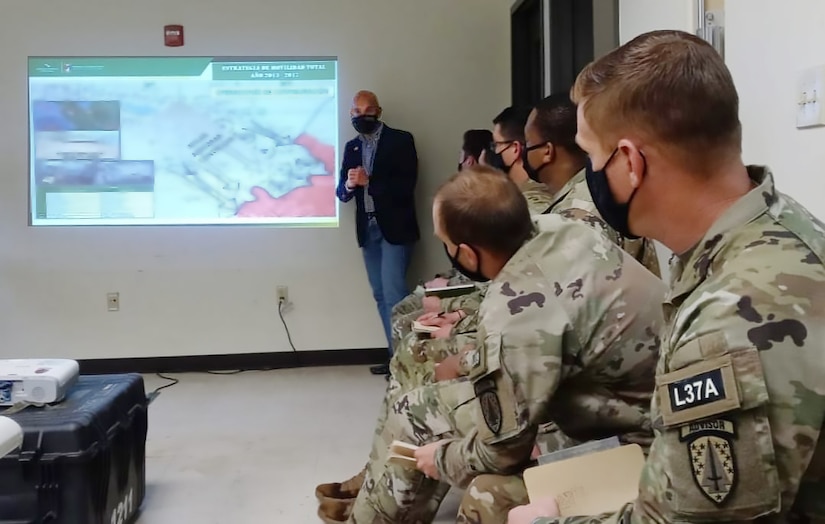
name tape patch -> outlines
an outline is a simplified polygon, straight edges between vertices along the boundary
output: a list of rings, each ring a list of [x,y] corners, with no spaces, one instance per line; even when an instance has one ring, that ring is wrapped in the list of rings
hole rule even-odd
[[[675,413],[694,407],[706,405],[726,398],[726,390],[721,369],[717,369],[688,378],[668,385],[671,406],[671,410]]]
[[[711,417],[739,408],[741,404],[737,387],[731,355],[727,355],[714,359],[701,362],[678,371],[666,374],[657,378],[657,392],[664,426],[679,425]]]

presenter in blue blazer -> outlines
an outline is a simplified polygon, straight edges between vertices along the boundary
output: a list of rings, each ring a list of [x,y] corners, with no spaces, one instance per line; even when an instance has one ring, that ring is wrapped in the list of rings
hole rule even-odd
[[[368,277],[381,319],[391,355],[391,326],[390,319],[392,308],[409,293],[406,276],[415,243],[419,240],[420,233],[416,215],[414,194],[417,180],[418,160],[413,136],[408,132],[391,128],[381,122],[382,111],[375,93],[361,90],[354,96],[350,113],[353,126],[359,135],[346,143],[337,191],[338,197],[343,203],[355,199],[357,239],[362,251]],[[372,374],[387,374],[389,367],[385,364],[371,368]]]

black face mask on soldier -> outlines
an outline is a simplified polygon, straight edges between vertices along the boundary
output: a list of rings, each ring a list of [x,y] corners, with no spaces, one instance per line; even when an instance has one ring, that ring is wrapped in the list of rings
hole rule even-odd
[[[626,202],[622,203],[617,202],[610,188],[607,177],[606,170],[620,149],[616,148],[601,170],[594,170],[590,159],[588,159],[586,167],[586,179],[594,204],[604,221],[617,232],[628,239],[635,239],[640,238],[629,230],[629,207],[639,187],[635,188]]]
[[[351,118],[352,125],[357,132],[361,134],[368,135],[374,132],[377,128],[379,124],[379,118],[375,115],[358,115]]]
[[[458,258],[459,249],[457,248],[455,256],[450,253],[446,244],[444,244],[445,251],[453,267],[460,273],[470,280],[477,282],[488,282],[490,279],[482,274],[478,269],[474,270],[470,270],[461,264]],[[477,251],[472,246],[468,246],[473,250],[480,265],[480,258]]]
[[[528,146],[530,147],[525,146],[522,152],[521,158],[524,169],[530,179],[536,182],[541,182],[540,177],[540,171],[549,163],[544,163],[536,168],[533,168],[529,161],[529,152],[548,145],[544,143]]]
[[[508,145],[505,149],[498,153],[495,152],[495,146],[491,146],[487,151],[487,162],[490,166],[507,174],[509,173],[515,163],[515,159],[510,165],[506,164],[501,153],[511,148],[514,144],[514,142]]]

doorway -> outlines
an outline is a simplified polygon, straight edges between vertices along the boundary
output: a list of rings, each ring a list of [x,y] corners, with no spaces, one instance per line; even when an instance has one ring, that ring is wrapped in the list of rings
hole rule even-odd
[[[511,10],[512,86],[512,104],[517,105],[535,105],[541,98],[552,93],[568,91],[572,86],[580,70],[595,58],[618,46],[618,0],[517,0]]]

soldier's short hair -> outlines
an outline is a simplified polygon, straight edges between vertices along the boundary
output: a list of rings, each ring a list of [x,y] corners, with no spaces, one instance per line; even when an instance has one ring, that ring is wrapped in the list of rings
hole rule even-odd
[[[572,101],[583,107],[584,117],[599,139],[603,148],[612,150],[620,139],[634,135],[657,145],[687,167],[700,170],[719,161],[727,161],[731,153],[741,154],[741,124],[739,118],[739,98],[731,75],[722,58],[714,48],[702,39],[685,32],[664,30],[643,34],[585,67],[579,75],[571,92]]]
[[[516,184],[501,172],[488,166],[478,165],[466,168],[453,176],[436,192],[434,200],[439,206],[438,212],[442,230],[454,244],[467,244],[477,248],[482,248],[500,255],[510,257],[531,237],[534,228],[526,200]]]
[[[501,135],[505,140],[519,142],[523,143],[525,139],[524,134],[524,129],[530,113],[531,107],[514,106],[510,106],[501,111],[493,120],[493,126],[498,125]]]
[[[575,140],[577,131],[577,110],[568,93],[555,93],[541,100],[535,107],[535,118],[532,123],[532,128],[543,141],[564,149],[569,153],[577,157],[585,157],[586,155],[577,144]]]
[[[486,129],[471,129],[464,132],[463,139],[462,149],[467,155],[471,156],[477,160],[480,158],[482,151],[490,147],[490,145],[493,140],[492,132]]]

